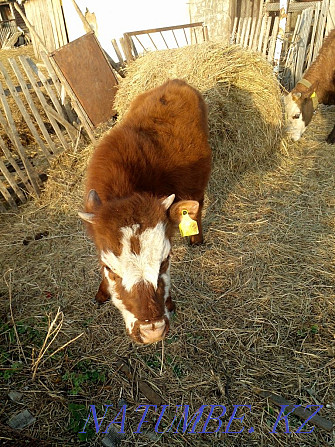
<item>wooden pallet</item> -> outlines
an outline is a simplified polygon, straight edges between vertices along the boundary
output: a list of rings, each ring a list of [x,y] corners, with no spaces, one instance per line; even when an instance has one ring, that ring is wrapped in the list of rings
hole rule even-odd
[[[75,114],[63,105],[61,99],[63,87],[48,58],[44,55],[45,67],[42,71],[29,57],[21,56],[17,60],[13,58],[9,60],[12,71],[8,72],[0,62],[0,72],[4,79],[4,85],[0,83],[0,147],[0,195],[3,199],[0,203],[0,210],[4,210],[6,205],[14,208],[20,203],[25,202],[29,196],[39,196],[41,186],[41,176],[45,171],[51,160],[55,155],[64,150],[73,149],[78,141],[81,133],[80,129],[74,121]]]

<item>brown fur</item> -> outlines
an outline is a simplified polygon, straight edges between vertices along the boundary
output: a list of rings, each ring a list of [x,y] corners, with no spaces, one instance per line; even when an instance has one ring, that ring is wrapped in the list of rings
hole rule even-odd
[[[305,124],[308,125],[312,117],[312,102],[310,98],[311,94],[315,91],[319,103],[327,105],[335,104],[335,30],[332,30],[324,41],[317,58],[307,70],[304,74],[303,78],[307,80],[312,84],[309,88],[299,83],[295,86],[291,92],[294,99],[303,113]],[[330,135],[335,134],[335,125],[334,128],[328,137],[326,142],[335,143],[335,138]],[[299,98],[295,97],[296,92],[302,95]]]
[[[173,229],[180,219],[180,207],[187,203],[190,216],[198,220],[199,234],[190,238],[191,243],[202,242],[201,210],[211,168],[211,153],[208,141],[207,108],[200,93],[181,80],[172,80],[139,96],[134,100],[122,122],[115,126],[101,141],[96,148],[89,164],[87,173],[86,190],[87,198],[91,189],[95,190],[100,198],[98,202],[86,201],[85,211],[95,215],[93,225],[89,224],[88,229],[99,251],[111,250],[116,256],[120,255],[122,249],[120,241],[122,227],[139,224],[139,234],[149,227],[155,227],[160,220],[166,224],[166,237],[171,238]],[[129,294],[124,290],[120,279],[116,278],[118,293],[125,307],[141,321],[149,320],[154,321],[164,316],[164,283],[160,277],[156,293],[148,285],[140,283]],[[100,302],[106,301],[107,292],[107,280],[103,279],[96,298]],[[162,204],[162,199],[175,193],[175,203],[167,213]],[[138,240],[135,236],[131,241],[131,248],[134,253],[138,253],[140,249]],[[166,304],[171,311],[175,308],[170,296]],[[161,265],[161,274],[166,271],[168,264]],[[139,340],[134,334],[138,330],[134,328],[133,338]],[[192,200],[196,202],[181,202]]]

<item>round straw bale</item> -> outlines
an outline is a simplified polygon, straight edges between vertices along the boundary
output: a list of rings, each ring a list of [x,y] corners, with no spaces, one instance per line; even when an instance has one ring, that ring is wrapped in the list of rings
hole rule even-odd
[[[183,79],[202,93],[208,105],[210,136],[210,142],[215,158],[223,158],[224,163],[219,163],[226,174],[237,174],[253,166],[259,161],[267,157],[278,148],[281,136],[282,114],[279,85],[273,74],[272,68],[262,56],[236,46],[223,47],[220,43],[211,42],[177,49],[149,52],[130,64],[127,70],[127,75],[121,82],[115,100],[115,106],[121,120],[134,97],[147,90],[163,83],[168,79],[177,78]]]

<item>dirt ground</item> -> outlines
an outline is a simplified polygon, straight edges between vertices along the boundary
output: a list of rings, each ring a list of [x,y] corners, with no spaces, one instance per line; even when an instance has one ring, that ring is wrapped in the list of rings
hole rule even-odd
[[[94,247],[76,214],[81,207],[85,167],[93,146],[59,156],[53,165],[42,197],[0,216],[0,310],[0,444],[16,446],[63,446],[78,445],[101,446],[109,423],[116,419],[115,431],[120,432],[124,421],[124,434],[110,433],[108,445],[205,446],[333,446],[335,441],[334,431],[310,423],[299,430],[305,420],[288,414],[286,426],[281,407],[260,393],[265,391],[280,396],[296,406],[321,405],[319,416],[335,423],[335,236],[335,150],[324,141],[335,120],[335,110],[321,108],[301,140],[295,144],[282,143],[286,149],[240,176],[221,181],[219,161],[214,158],[213,171],[206,199],[204,220],[205,244],[191,249],[179,236],[175,235],[171,272],[173,297],[178,308],[170,332],[164,343],[143,347],[134,345],[126,335],[120,313],[109,303],[99,308],[92,301],[99,284],[99,270]],[[33,423],[21,431],[8,426],[9,419],[26,410],[34,417]],[[198,410],[199,424],[194,417],[184,434],[182,415],[189,408],[189,420]],[[92,419],[84,426],[93,404],[101,427]],[[222,419],[205,422],[213,405],[213,415]],[[148,410],[144,423],[139,427],[144,409]]]

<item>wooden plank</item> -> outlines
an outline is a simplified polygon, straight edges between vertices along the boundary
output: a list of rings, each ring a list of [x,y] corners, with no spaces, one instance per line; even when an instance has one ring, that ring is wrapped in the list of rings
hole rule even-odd
[[[257,22],[257,18],[255,17],[253,17],[252,22],[249,41],[248,45],[250,49],[251,47],[252,49],[253,45],[254,38]]]
[[[51,155],[49,151],[40,137],[20,97],[20,96],[16,90],[13,83],[6,70],[2,63],[0,61],[0,71],[3,75],[14,100],[24,119],[27,125],[46,158],[49,161]]]
[[[7,33],[5,38],[2,44],[2,49],[6,48],[8,41],[10,37],[11,31],[7,31],[9,32]]]
[[[21,143],[20,138],[15,125],[13,118],[2,87],[0,82],[0,96],[4,111],[7,119],[8,125],[6,123],[1,113],[0,116],[0,124],[2,125],[13,144],[16,148],[21,159],[28,176],[28,177],[36,195],[39,195],[40,191],[39,187],[37,182],[38,176],[29,160],[26,156],[24,148]]]
[[[14,177],[8,170],[1,158],[0,159],[0,169],[3,175],[6,179],[8,183],[12,188],[18,197],[21,201],[23,204],[26,200],[26,199],[20,188],[18,186]]]
[[[165,27],[150,29],[135,31],[128,32],[124,33],[130,36],[144,34],[159,32],[174,30],[176,30],[184,28],[190,28],[201,27],[203,26],[203,22],[196,22],[194,23],[186,24],[174,26]]]
[[[317,29],[314,48],[312,61],[313,59],[313,62],[316,58],[319,52],[322,45],[324,36],[326,20],[329,8],[329,0],[323,0],[321,10],[319,16],[318,28]]]
[[[30,82],[34,88],[36,94],[42,106],[45,111],[50,122],[54,130],[64,149],[66,150],[68,149],[68,145],[65,139],[63,134],[58,125],[56,120],[50,115],[46,109],[47,102],[41,90],[38,86],[32,70],[25,56],[19,56],[19,59]]]
[[[313,416],[313,411],[307,410],[309,409],[304,408],[299,405],[295,410],[293,404],[280,396],[267,391],[262,391],[257,389],[256,391],[261,397],[269,399],[273,404],[280,407],[287,406],[287,412],[288,414],[291,410],[293,415],[304,421],[310,418],[310,423],[314,424],[320,428],[330,432],[334,429],[334,424],[332,421],[318,415]]]
[[[248,42],[250,37],[250,32],[251,22],[252,18],[250,16],[247,21],[247,24],[246,31],[243,43],[243,46],[246,47],[248,46]]]
[[[252,50],[255,51],[257,51],[257,47],[258,45],[260,32],[261,28],[262,20],[263,20],[261,15],[260,14],[257,20],[257,24],[255,30],[252,46]]]
[[[267,17],[263,16],[261,24],[261,27],[258,40],[257,51],[260,52],[261,52],[263,40],[263,38],[265,31],[267,19]]]
[[[44,43],[39,35],[35,30],[35,29],[29,21],[19,6],[15,3],[14,2],[14,6],[17,11],[20,15],[24,21],[29,30],[33,37],[37,42],[40,47],[46,52],[48,52],[48,51]],[[27,7],[27,5],[32,5],[31,2],[29,2],[24,6]],[[38,17],[38,15],[35,16]]]
[[[269,62],[273,62],[275,47],[277,37],[279,26],[279,18],[280,17],[276,16],[274,22],[271,39],[268,54],[268,60]]]
[[[1,136],[0,137],[0,147],[2,150],[4,154],[6,159],[11,165],[22,182],[25,186],[28,192],[32,194],[34,193],[33,189],[26,174],[24,170],[19,167],[5,143]]]
[[[47,130],[41,117],[33,100],[27,87],[24,79],[19,68],[15,59],[9,58],[9,62],[18,80],[21,87],[23,93],[31,110],[36,121],[42,133],[42,134],[50,148],[52,153],[56,153],[56,147]]]
[[[63,119],[63,125],[67,131],[72,141],[75,141],[76,137],[76,131],[74,127],[67,121],[67,117],[63,109],[50,85],[48,83],[46,78],[36,65],[31,59],[26,57],[26,61],[37,75],[41,81],[53,104],[57,112]],[[60,122],[59,120],[58,118],[58,122]]]
[[[179,49],[179,44],[177,40],[176,36],[174,32],[174,30],[172,30],[172,33],[176,43],[176,44]],[[196,43],[198,43],[197,38],[196,32],[194,28],[194,30]]]
[[[207,25],[203,25],[204,34],[205,38],[205,41],[209,41],[209,36],[208,29]]]
[[[262,52],[265,56],[267,51],[268,45],[269,36],[271,24],[271,17],[268,17],[263,41],[263,48]]]
[[[151,36],[151,34],[148,34],[148,36],[153,45],[156,50],[158,50],[158,49],[154,41]]]
[[[297,61],[295,69],[295,81],[298,81],[302,77],[304,64],[305,63],[307,46],[308,39],[310,32],[313,13],[313,8],[309,8],[304,10],[301,14],[300,31],[299,29],[300,39],[297,57]]]
[[[241,35],[243,26],[244,18],[239,18],[237,31],[236,35],[235,44],[239,44],[241,39]]]
[[[240,42],[239,42],[241,46],[243,46],[244,38],[246,32],[247,22],[248,24],[248,20],[245,16],[243,19],[243,25],[241,33]]]
[[[288,8],[288,12],[299,12],[310,7],[315,8],[318,3],[321,3],[316,1],[317,2],[296,2],[290,3]],[[280,9],[280,3],[266,3],[265,7],[267,12],[278,12]]]
[[[230,43],[232,44],[236,43],[236,35],[235,35],[237,31],[238,19],[238,17],[235,17],[234,19],[233,26],[231,34]]]
[[[46,110],[50,116],[51,116],[63,126],[67,129],[68,132],[71,137],[72,142],[75,142],[78,136],[78,133],[76,129],[61,115],[56,112],[53,108],[48,105],[46,105]]]
[[[160,32],[161,37],[164,42],[165,45],[167,49],[169,48],[167,43],[162,32]],[[184,31],[187,42],[188,45],[188,41],[187,39],[185,29]]]
[[[81,11],[77,4],[75,0],[72,0],[72,3],[84,27],[86,33],[94,32],[90,25]]]
[[[111,41],[115,52],[119,60],[121,66],[124,67],[124,60],[121,53],[120,49],[117,43],[116,39],[112,39],[112,41]]]
[[[10,37],[7,41],[2,47],[2,49],[10,49],[14,46],[17,41],[18,38],[23,34],[22,31],[18,31],[11,35]]]
[[[4,183],[0,180],[0,191],[5,199],[12,208],[17,208],[17,206],[14,200],[8,191],[7,188]]]
[[[127,39],[126,34],[124,34],[123,38],[120,38],[120,42],[125,55],[126,60],[128,64],[135,59],[131,51],[131,45],[130,47],[129,42]]]
[[[63,14],[61,2],[59,1],[48,0],[49,4],[50,13],[53,17],[54,23],[53,27],[55,36],[56,48],[62,47],[68,43],[68,39],[65,27],[64,17]]]
[[[318,4],[315,9],[314,12],[314,20],[311,37],[310,44],[310,49],[307,61],[307,69],[311,64],[313,56],[314,45],[316,34],[319,19],[320,11],[320,4]]]

